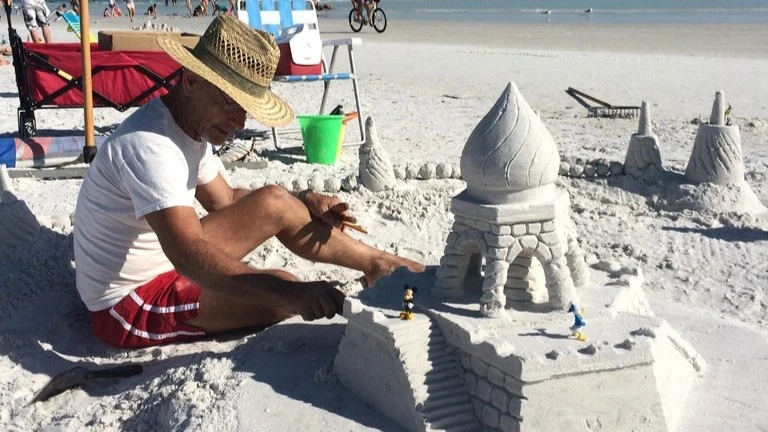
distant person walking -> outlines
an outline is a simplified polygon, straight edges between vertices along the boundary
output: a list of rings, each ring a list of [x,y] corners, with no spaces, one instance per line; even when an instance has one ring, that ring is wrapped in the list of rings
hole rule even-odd
[[[133,0],[126,0],[126,8],[128,12],[128,16],[129,16],[131,22],[133,22],[135,14],[135,5]]]
[[[192,17],[193,15],[193,10],[191,4],[191,0],[185,0],[186,2],[186,6],[188,10],[188,17]]]
[[[51,43],[51,33],[48,19],[52,15],[44,0],[22,0],[22,10],[25,24],[29,31],[32,41],[36,43]]]

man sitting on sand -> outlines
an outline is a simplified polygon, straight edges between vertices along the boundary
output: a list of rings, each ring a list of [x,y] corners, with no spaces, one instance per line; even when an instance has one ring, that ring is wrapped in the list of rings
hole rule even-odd
[[[145,13],[145,16],[154,17],[156,17],[158,13],[157,7],[157,3],[152,4],[154,5],[150,5]]]
[[[99,148],[80,190],[75,215],[74,244],[78,292],[91,313],[91,327],[95,334],[109,344],[122,347],[142,347],[197,338],[238,329],[260,329],[296,315],[310,321],[342,313],[344,295],[333,281],[303,281],[285,269],[254,268],[241,261],[253,250],[273,236],[294,253],[308,260],[336,264],[361,271],[368,285],[400,267],[423,272],[422,264],[375,249],[343,233],[344,222],[354,222],[345,203],[334,197],[307,191],[293,193],[273,184],[254,190],[232,189],[220,175],[210,145],[219,146],[238,129],[243,129],[247,113],[266,126],[282,126],[294,119],[292,109],[269,89],[281,53],[270,35],[253,29],[229,14],[216,17],[191,52],[178,41],[159,38],[158,45],[185,69],[170,93],[148,103],[129,116]],[[209,214],[199,219],[193,205],[195,198]]]
[[[63,3],[56,8],[48,17],[46,21],[46,22],[50,23],[55,22],[62,18],[62,17],[66,11],[67,7],[65,3]]]
[[[198,4],[200,5],[196,6],[193,12],[193,17],[199,17],[203,16],[203,8],[202,4]]]
[[[10,46],[11,45],[0,45],[0,54],[2,54],[2,56],[11,55],[12,55],[12,50]],[[0,57],[0,66],[3,65],[7,65],[12,64],[10,61],[6,60],[2,57]]]

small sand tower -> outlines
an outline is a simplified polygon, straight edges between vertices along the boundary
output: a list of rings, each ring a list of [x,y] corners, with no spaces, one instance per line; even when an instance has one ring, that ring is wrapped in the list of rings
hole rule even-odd
[[[658,138],[652,131],[650,108],[648,101],[642,101],[641,110],[638,129],[637,133],[633,134],[630,141],[624,164],[625,172],[632,177],[649,181],[653,181],[657,179],[662,171],[662,162],[659,147]]]
[[[437,281],[433,292],[449,297],[470,293],[480,295],[481,312],[487,316],[497,316],[506,308],[521,302],[531,301],[537,286],[528,277],[537,259],[543,270],[549,306],[561,309],[574,298],[574,285],[581,286],[587,282],[588,271],[571,225],[569,195],[555,186],[560,160],[555,144],[549,132],[521,95],[514,83],[510,83],[496,103],[476,127],[468,139],[461,156],[461,171],[468,188],[452,199],[451,208],[455,218],[437,274]]]
[[[366,136],[366,140],[364,144],[359,147],[359,175],[361,184],[368,189],[375,192],[391,189],[396,182],[395,174],[388,154],[380,143],[376,129],[372,117],[368,117],[365,122]]]
[[[744,182],[744,167],[738,126],[732,125],[726,125],[726,104],[723,91],[717,91],[715,97],[709,124],[699,124],[693,148],[685,173],[685,179],[695,183],[713,183],[721,185],[731,184]]]

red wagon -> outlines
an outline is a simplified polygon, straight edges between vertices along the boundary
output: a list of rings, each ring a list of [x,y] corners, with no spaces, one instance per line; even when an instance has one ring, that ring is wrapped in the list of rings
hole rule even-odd
[[[35,111],[41,109],[82,108],[84,103],[82,88],[82,56],[80,43],[61,43],[39,44],[23,42],[15,30],[9,27],[9,33],[20,103],[17,113],[20,137],[36,136]],[[165,53],[160,51],[100,51],[97,43],[91,45],[92,85],[94,107],[110,107],[122,111],[142,105],[152,99],[167,93],[181,74],[181,66]]]

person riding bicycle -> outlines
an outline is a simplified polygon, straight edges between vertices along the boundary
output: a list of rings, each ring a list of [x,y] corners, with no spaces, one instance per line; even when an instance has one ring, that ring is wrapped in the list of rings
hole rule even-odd
[[[353,9],[357,11],[356,18],[357,22],[363,19],[361,15],[361,3],[364,4],[367,11],[367,23],[373,26],[372,14],[377,2],[374,0],[351,0],[353,5]]]

